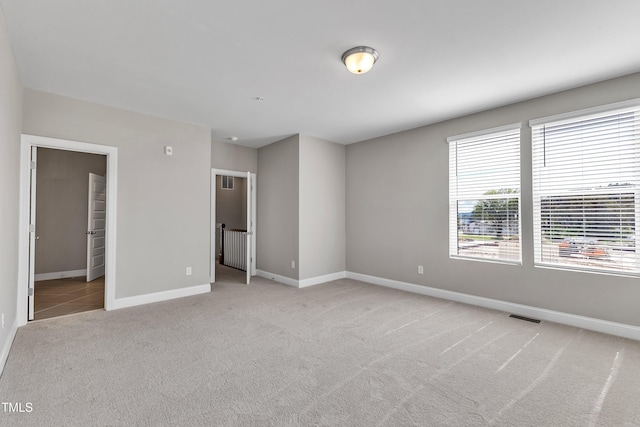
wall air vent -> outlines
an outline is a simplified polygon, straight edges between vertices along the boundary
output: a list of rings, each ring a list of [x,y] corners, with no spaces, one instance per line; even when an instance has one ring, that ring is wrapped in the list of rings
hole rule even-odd
[[[542,322],[538,319],[535,319],[518,315],[512,314],[510,314],[509,317],[534,323],[538,323]]]

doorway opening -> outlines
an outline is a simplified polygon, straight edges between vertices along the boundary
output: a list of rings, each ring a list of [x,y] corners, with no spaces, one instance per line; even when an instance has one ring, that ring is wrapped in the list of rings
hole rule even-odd
[[[21,326],[28,321],[54,317],[100,308],[111,309],[115,301],[115,272],[117,151],[115,147],[22,134],[21,149],[20,226],[21,230],[19,244],[18,317]]]
[[[33,321],[104,308],[104,267],[106,196],[106,172],[107,160],[105,155],[39,147],[34,147],[31,161],[35,163],[35,211],[34,310]]]
[[[256,215],[256,173],[216,169],[212,169],[211,178],[211,247],[210,280],[213,284],[217,277],[228,281],[249,284],[251,276],[256,275],[255,219]]]
[[[41,320],[85,312],[104,308],[104,275],[90,282],[86,282],[86,276],[78,276],[66,278],[43,280],[36,280],[34,284],[34,316],[33,320]]]

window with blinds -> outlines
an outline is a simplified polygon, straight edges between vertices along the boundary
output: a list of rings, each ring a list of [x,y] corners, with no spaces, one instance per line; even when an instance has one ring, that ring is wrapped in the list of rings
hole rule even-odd
[[[640,104],[607,111],[593,110],[530,122],[532,130],[534,232],[534,253],[536,265],[582,270],[632,274],[640,273],[640,254],[636,250],[638,243],[636,227],[640,212],[638,193],[640,178]]]
[[[225,175],[221,176],[221,189],[229,190],[233,190],[234,188],[234,177],[232,176],[223,176]]]
[[[520,227],[520,124],[516,124],[475,133],[449,137],[449,200],[450,206],[449,215],[450,257],[517,263],[521,262]]]

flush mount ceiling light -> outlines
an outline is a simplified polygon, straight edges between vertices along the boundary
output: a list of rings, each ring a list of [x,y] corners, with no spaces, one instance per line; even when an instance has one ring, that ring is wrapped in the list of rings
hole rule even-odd
[[[342,61],[350,72],[356,74],[362,74],[370,71],[374,64],[377,60],[379,55],[375,49],[365,46],[359,46],[350,49],[343,53],[342,57]]]

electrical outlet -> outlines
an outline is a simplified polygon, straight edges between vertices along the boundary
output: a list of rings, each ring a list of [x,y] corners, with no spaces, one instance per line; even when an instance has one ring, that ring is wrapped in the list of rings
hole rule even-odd
[[[424,274],[424,270],[423,266],[418,266],[418,274]]]
[[[186,272],[184,273],[188,276],[192,275],[192,267],[186,267]]]
[[[291,263],[291,269],[295,269],[296,268],[295,265],[295,260],[292,260]]]
[[[5,317],[4,313],[2,313],[1,318],[1,326],[3,330],[5,326]]]

